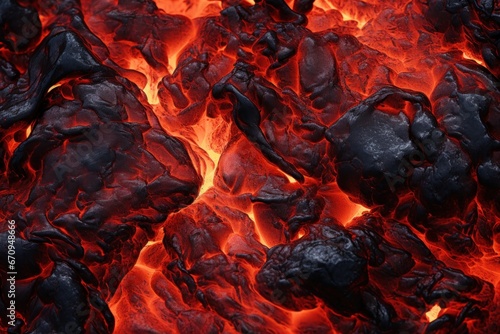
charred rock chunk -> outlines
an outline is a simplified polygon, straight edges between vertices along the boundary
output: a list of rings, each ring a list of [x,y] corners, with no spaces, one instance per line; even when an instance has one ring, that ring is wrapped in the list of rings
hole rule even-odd
[[[377,109],[387,100],[387,104],[395,103],[396,108],[404,101],[408,101],[415,106],[417,115],[424,113],[429,113],[429,102],[423,95],[405,91],[395,88],[387,88],[381,90],[354,108],[350,110],[326,131],[326,137],[332,144],[332,153],[338,175],[337,180],[340,188],[367,206],[381,205],[387,207],[392,207],[399,201],[396,192],[400,190],[405,182],[404,177],[404,162],[411,161],[418,147],[412,140],[410,136],[410,121],[402,109],[392,114]]]
[[[276,303],[295,310],[314,308],[316,303],[313,296],[317,296],[325,300],[335,311],[345,314],[358,311],[362,305],[359,287],[367,283],[367,261],[361,256],[361,251],[352,241],[346,232],[338,229],[325,227],[323,228],[312,228],[313,233],[289,245],[277,246],[269,251],[268,260],[259,272],[256,278],[259,291],[263,296]]]
[[[33,125],[33,129],[26,140],[20,143],[8,159],[7,172],[11,186],[31,190],[25,194],[19,193],[12,203],[16,203],[20,256],[27,255],[19,264],[30,259],[29,253],[40,252],[34,258],[37,264],[53,270],[49,277],[35,265],[19,271],[24,279],[39,280],[39,285],[22,288],[24,299],[19,310],[28,321],[21,331],[37,333],[73,331],[103,333],[112,332],[114,320],[107,306],[121,279],[133,265],[141,249],[155,234],[157,224],[163,222],[168,214],[193,201],[199,189],[200,180],[183,143],[166,134],[135,85],[120,77],[112,70],[99,64],[76,33],[65,32],[48,36],[32,59],[29,77],[31,85],[27,91],[5,97],[7,102],[1,105],[3,134],[15,131],[23,121]],[[45,95],[49,87],[61,80],[65,82]],[[30,295],[37,298],[35,303],[27,302]],[[8,201],[8,195],[2,192],[2,200]]]

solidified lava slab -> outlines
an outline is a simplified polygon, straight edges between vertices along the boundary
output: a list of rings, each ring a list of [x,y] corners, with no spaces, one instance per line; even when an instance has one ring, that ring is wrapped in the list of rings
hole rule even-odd
[[[499,333],[500,113],[500,7],[495,1],[421,1],[259,0],[186,1],[178,0],[7,0],[0,2],[0,257],[7,260],[9,221],[15,221],[16,278],[15,319],[8,318],[9,262],[1,260],[1,330],[10,333]]]

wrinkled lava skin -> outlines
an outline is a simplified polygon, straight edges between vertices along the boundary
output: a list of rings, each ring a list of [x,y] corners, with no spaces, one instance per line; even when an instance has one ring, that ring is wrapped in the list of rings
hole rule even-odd
[[[0,258],[7,259],[7,220],[16,221],[17,326],[7,326],[7,261],[1,260],[1,331],[11,333],[496,333],[500,332],[500,84],[500,6],[493,1],[355,1],[285,0],[190,2],[159,0],[5,0],[0,3]],[[441,310],[433,319],[425,315],[436,304]]]

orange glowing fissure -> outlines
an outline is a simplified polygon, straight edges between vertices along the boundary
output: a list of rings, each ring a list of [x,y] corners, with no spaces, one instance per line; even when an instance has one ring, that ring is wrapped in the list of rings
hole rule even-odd
[[[422,334],[438,319],[449,323],[450,331],[470,332],[480,323],[479,308],[498,303],[498,288],[500,280],[498,218],[491,208],[480,208],[478,195],[466,205],[475,210],[475,220],[463,212],[461,216],[429,214],[426,224],[412,224],[424,210],[410,192],[400,188],[385,193],[391,201],[390,205],[370,197],[373,173],[341,179],[339,169],[355,170],[363,157],[334,167],[334,144],[324,139],[329,128],[350,111],[355,119],[358,105],[370,106],[367,113],[379,115],[381,131],[395,132],[402,141],[415,134],[390,127],[383,121],[396,118],[406,125],[430,114],[441,123],[448,116],[436,113],[441,93],[468,88],[479,96],[488,90],[484,74],[471,74],[475,69],[489,66],[462,36],[448,36],[437,28],[429,32],[420,1],[367,1],[315,0],[306,12],[307,24],[296,11],[281,12],[266,1],[165,0],[147,1],[108,1],[82,0],[83,13],[90,30],[110,49],[103,53],[95,44],[93,51],[118,73],[139,87],[137,101],[156,117],[164,132],[180,140],[177,146],[151,144],[152,150],[140,156],[152,155],[166,172],[146,182],[153,184],[167,174],[175,194],[155,204],[155,209],[174,208],[167,214],[155,212],[155,218],[164,221],[144,231],[138,222],[117,245],[135,242],[143,247],[122,256],[136,257],[114,293],[105,298],[115,319],[114,333],[182,333],[185,327],[189,333],[321,333],[374,332],[385,311],[393,320],[383,331],[397,332],[396,325],[412,315],[410,329]],[[268,295],[258,288],[268,283],[259,274],[273,256],[293,259],[302,244],[307,257],[299,264],[318,268],[296,277],[296,268],[269,264],[270,270],[283,271]],[[412,145],[412,158],[401,162],[403,173],[387,181],[408,185],[417,167],[430,165],[417,159],[432,156],[423,145]],[[84,208],[94,199],[71,193],[77,199],[66,215],[57,213],[57,202],[50,214],[55,222],[74,217],[82,225]],[[4,137],[7,160],[20,145],[37,131],[34,123]],[[185,166],[167,164],[168,157],[160,157],[161,152],[175,156],[183,147],[197,172],[184,176]],[[452,244],[454,235],[442,236],[457,225],[466,236],[464,244],[473,243],[470,259]],[[47,89],[67,105],[71,105],[68,84],[60,82]],[[200,180],[197,192],[189,204],[177,202],[183,195],[197,187],[196,182],[183,188],[180,184],[190,177]],[[460,299],[438,294],[446,289],[470,297],[477,293],[478,300],[462,306]],[[118,171],[105,191],[110,196],[134,197],[133,191],[114,194],[113,186],[121,181]],[[318,284],[327,275],[335,276],[352,290]],[[402,90],[376,103],[369,99],[390,86]],[[150,166],[146,163],[136,166],[137,184],[144,181]],[[336,300],[352,293],[352,305],[334,305]],[[335,262],[330,259],[356,248],[360,252]],[[100,249],[85,252],[85,256],[104,259]],[[457,271],[475,277],[455,283]],[[41,20],[44,27],[57,19],[43,13]],[[108,223],[125,225],[128,219],[143,219],[129,216]],[[376,156],[378,147],[367,141],[366,150]],[[291,9],[308,1],[285,0]],[[359,275],[352,279],[344,274],[342,265]],[[26,163],[34,176],[38,173],[29,156]],[[111,94],[101,101],[104,107],[117,97]],[[367,127],[366,133],[358,134],[360,139],[378,131]],[[466,160],[458,150],[452,152],[456,160]],[[434,120],[424,120],[421,126],[434,126]],[[374,165],[385,166],[386,161],[374,159]],[[475,284],[479,280],[472,293],[463,286]],[[95,259],[93,270],[104,271]],[[462,201],[450,203],[461,211]],[[482,230],[467,232],[476,223]],[[492,308],[492,316],[500,319],[499,311]],[[355,305],[367,304],[360,314]],[[454,146],[459,139],[454,138],[445,145]],[[437,125],[432,135],[444,133]],[[141,138],[145,143],[158,133]],[[415,254],[410,254],[409,245],[415,246]],[[339,150],[357,143],[347,142]],[[377,282],[365,289],[372,278]],[[315,67],[314,58],[323,62]],[[145,35],[137,37],[134,29]],[[335,132],[340,138],[348,134]]]

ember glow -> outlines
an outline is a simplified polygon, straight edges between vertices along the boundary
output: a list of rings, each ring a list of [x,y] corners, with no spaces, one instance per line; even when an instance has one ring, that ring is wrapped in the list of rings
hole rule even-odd
[[[14,333],[499,333],[500,327],[500,6],[496,1],[472,0],[387,1],[295,0],[156,0],[5,0],[0,2],[0,175],[1,332]],[[6,260],[15,247],[15,268]],[[9,243],[11,230],[15,228],[15,242]]]

